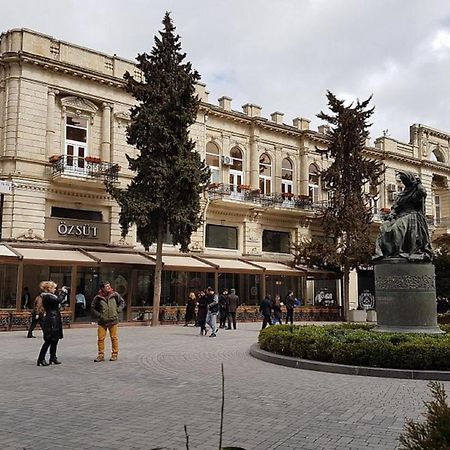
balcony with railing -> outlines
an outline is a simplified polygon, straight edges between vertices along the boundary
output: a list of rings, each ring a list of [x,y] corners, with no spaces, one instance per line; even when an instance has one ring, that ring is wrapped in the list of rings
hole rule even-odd
[[[264,207],[283,208],[293,210],[302,210],[312,212],[318,212],[325,207],[327,202],[313,202],[310,196],[299,195],[295,195],[291,193],[277,193],[265,194],[261,193],[259,189],[252,189],[247,185],[240,185],[238,186],[219,183],[211,183],[207,190],[207,195],[211,201],[218,201],[222,200],[243,203],[253,203]]]
[[[118,175],[121,169],[121,167],[117,164],[101,161],[100,158],[92,157],[77,157],[69,155],[53,155],[49,160],[51,167],[51,172],[53,179],[64,180],[75,180],[101,182],[107,181],[114,182],[118,182]]]

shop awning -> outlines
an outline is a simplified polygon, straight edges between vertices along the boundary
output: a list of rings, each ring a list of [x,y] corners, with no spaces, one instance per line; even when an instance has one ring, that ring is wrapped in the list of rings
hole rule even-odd
[[[202,260],[213,265],[217,267],[217,271],[221,273],[232,273],[237,272],[241,273],[258,274],[263,274],[263,269],[254,265],[238,259],[230,259],[212,258],[206,257],[208,258],[202,258]]]
[[[35,247],[31,248],[19,247],[14,247],[15,251],[22,255],[24,262],[29,263],[33,262],[42,263],[47,263],[50,265],[57,263],[57,264],[72,265],[95,265],[96,261],[77,249],[55,249],[39,248]]]
[[[9,248],[5,245],[1,244],[3,245],[0,245],[0,257],[9,259],[10,258],[15,259],[19,259],[20,257]]]
[[[318,269],[312,268],[302,265],[296,265],[295,267],[300,270],[305,271],[309,279],[339,279],[342,277],[341,273],[322,269]]]
[[[86,253],[91,256],[95,259],[100,263],[111,264],[121,264],[144,265],[149,265],[154,266],[155,262],[151,259],[141,254],[137,253],[115,252],[106,252],[92,251],[85,249]]]
[[[162,262],[163,260],[163,269],[166,270],[188,271],[195,272],[214,272],[215,268],[210,264],[201,260],[188,256],[167,255],[163,255]]]
[[[274,275],[295,276],[306,276],[306,272],[302,270],[288,266],[282,263],[273,262],[251,261],[251,263],[256,265],[264,269],[264,273],[268,275]]]

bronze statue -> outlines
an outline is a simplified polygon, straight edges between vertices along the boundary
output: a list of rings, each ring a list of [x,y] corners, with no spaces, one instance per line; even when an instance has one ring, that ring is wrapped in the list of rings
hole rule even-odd
[[[424,212],[425,208],[426,191],[422,184],[420,179],[411,172],[399,171],[396,178],[404,184],[404,190],[398,194],[397,198],[380,229],[380,233],[376,243],[376,252],[374,259],[394,257],[404,258],[411,261],[427,261],[431,260],[433,254],[430,242],[430,238]]]

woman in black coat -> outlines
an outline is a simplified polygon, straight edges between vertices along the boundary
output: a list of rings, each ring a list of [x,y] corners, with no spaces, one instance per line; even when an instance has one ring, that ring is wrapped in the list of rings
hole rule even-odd
[[[44,281],[40,283],[40,287],[43,306],[45,310],[45,315],[42,327],[44,341],[39,354],[37,362],[37,366],[47,366],[51,364],[61,364],[61,362],[57,360],[56,352],[59,339],[63,339],[62,321],[59,309],[67,294],[67,288],[63,287],[58,295],[55,294],[57,285],[52,281]],[[50,346],[50,359],[48,364],[45,359],[47,351]]]
[[[202,335],[207,333],[206,328],[207,304],[207,300],[206,295],[204,291],[201,291],[198,295],[197,299],[198,301],[198,308],[197,319],[198,325],[200,328],[200,334]]]

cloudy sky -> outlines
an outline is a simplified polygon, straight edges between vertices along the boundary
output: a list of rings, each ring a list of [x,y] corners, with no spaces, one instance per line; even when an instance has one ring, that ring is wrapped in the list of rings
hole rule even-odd
[[[291,124],[292,118],[300,116],[312,119],[312,129],[321,123],[315,115],[326,108],[326,89],[347,100],[364,99],[373,94],[375,110],[371,134],[374,139],[387,130],[390,136],[401,141],[409,141],[409,126],[414,123],[422,123],[450,133],[450,2],[445,0],[147,0],[13,0],[1,5],[0,30],[23,27],[51,35],[55,38],[134,60],[137,53],[150,50],[153,45],[153,37],[161,27],[161,21],[166,10],[170,11],[188,58],[199,72],[210,93],[210,100],[213,104],[223,95],[233,98],[233,109],[240,111],[243,104],[252,103],[262,106],[264,118],[276,111],[285,112],[285,123]]]

